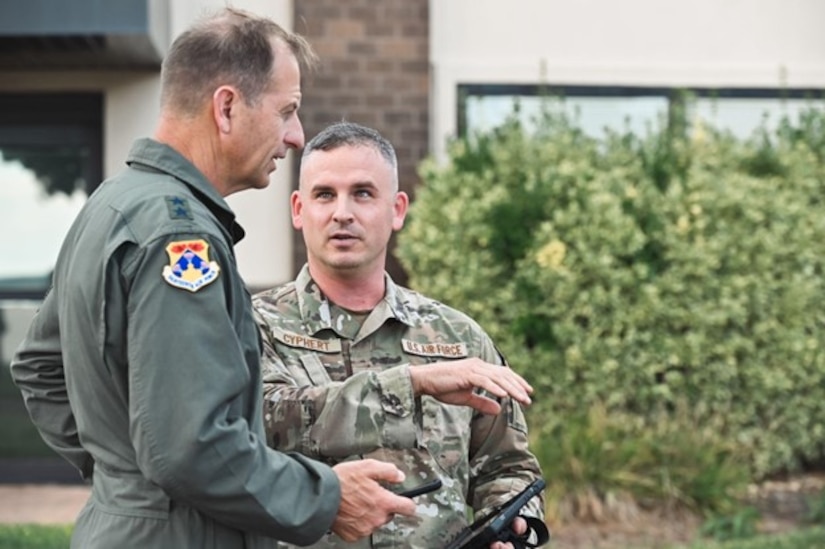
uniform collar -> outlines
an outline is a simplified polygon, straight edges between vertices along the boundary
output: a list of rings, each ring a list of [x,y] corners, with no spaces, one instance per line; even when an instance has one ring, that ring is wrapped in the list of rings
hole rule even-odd
[[[315,335],[322,330],[328,329],[333,331],[339,336],[358,341],[377,330],[390,318],[413,327],[411,311],[403,290],[400,286],[396,285],[389,275],[385,272],[385,296],[375,307],[361,327],[346,310],[329,301],[312,278],[306,263],[296,277],[295,286],[300,314],[304,325],[308,332]]]
[[[170,146],[149,138],[143,138],[135,141],[127,157],[126,163],[130,166],[136,164],[168,174],[178,179],[188,186],[199,200],[213,213],[230,234],[235,244],[245,236],[245,230],[236,222],[234,213],[225,200],[216,189],[192,163]]]

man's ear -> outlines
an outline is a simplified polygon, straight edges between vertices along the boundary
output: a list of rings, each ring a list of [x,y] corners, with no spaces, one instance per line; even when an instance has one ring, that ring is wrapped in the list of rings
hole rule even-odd
[[[213,94],[212,100],[213,116],[217,127],[221,133],[228,134],[231,130],[233,118],[233,109],[235,105],[240,98],[236,90],[230,86],[220,86]]]
[[[397,231],[403,228],[404,222],[409,204],[409,196],[403,191],[396,192],[394,203],[394,217],[392,226],[393,230]]]
[[[299,190],[294,190],[290,197],[291,215],[293,228],[297,230],[302,230],[302,221],[301,217],[302,203]]]

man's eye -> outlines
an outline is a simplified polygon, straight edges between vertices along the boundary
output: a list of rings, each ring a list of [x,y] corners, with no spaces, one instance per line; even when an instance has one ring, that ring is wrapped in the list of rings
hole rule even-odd
[[[368,190],[364,189],[360,189],[355,193],[358,198],[368,198],[372,196],[372,193]]]

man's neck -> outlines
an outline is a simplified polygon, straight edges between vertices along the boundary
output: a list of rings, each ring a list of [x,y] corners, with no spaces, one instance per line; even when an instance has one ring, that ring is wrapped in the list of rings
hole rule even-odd
[[[355,275],[345,278],[338,275],[327,273],[322,269],[314,268],[310,264],[310,274],[327,299],[340,307],[353,311],[370,311],[384,298],[386,288],[383,270],[378,270],[368,275]]]
[[[153,135],[154,139],[171,147],[188,160],[213,184],[222,196],[227,196],[232,191],[223,186],[228,179],[221,173],[216,150],[216,143],[214,139],[204,140],[202,136],[209,135],[209,124],[200,117],[191,118],[177,118],[168,114],[163,114]]]

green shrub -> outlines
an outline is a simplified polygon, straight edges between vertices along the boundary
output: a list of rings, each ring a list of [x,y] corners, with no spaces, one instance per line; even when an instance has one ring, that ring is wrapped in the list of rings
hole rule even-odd
[[[396,252],[416,289],[470,313],[492,334],[512,364],[536,386],[536,403],[530,412],[531,425],[557,424],[602,402],[608,411],[645,419],[658,410],[675,410],[680,399],[685,399],[699,425],[713,425],[719,436],[749,456],[749,466],[756,477],[822,460],[825,443],[825,220],[822,209],[825,198],[825,114],[811,109],[798,122],[784,121],[776,132],[762,131],[743,141],[709,127],[689,127],[678,108],[645,135],[614,131],[597,140],[587,136],[565,115],[545,114],[529,134],[514,117],[497,130],[453,141],[445,166],[430,160],[421,165],[422,178],[406,229],[400,234]],[[552,431],[539,444],[557,444]]]
[[[729,445],[721,440],[713,428],[697,425],[685,407],[675,414],[655,414],[645,420],[625,414],[607,414],[603,406],[597,405],[586,411],[580,411],[533,428],[531,432],[532,446],[543,466],[543,472],[547,482],[548,515],[555,520],[584,519],[600,521],[607,519],[632,520],[640,506],[686,508],[711,515],[731,513],[737,509],[748,483],[748,470]]]

